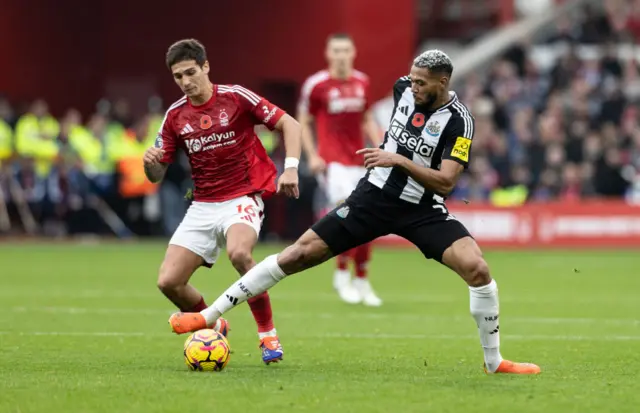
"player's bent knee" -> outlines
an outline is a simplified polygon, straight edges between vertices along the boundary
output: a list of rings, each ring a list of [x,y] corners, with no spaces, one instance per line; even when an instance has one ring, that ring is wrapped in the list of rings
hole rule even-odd
[[[229,259],[234,267],[239,271],[243,273],[247,272],[250,268],[253,262],[251,251],[245,248],[234,248],[227,251]]]
[[[157,285],[160,290],[164,293],[176,293],[187,284],[192,275],[204,262],[202,257],[189,250],[184,247],[173,245],[169,245],[167,252],[159,270]]]
[[[192,269],[182,264],[185,263],[174,259],[165,259],[160,267],[157,283],[158,288],[164,293],[175,293],[186,285],[192,274],[195,269]]]
[[[491,282],[491,278],[488,265],[484,259],[480,255],[469,260],[465,265],[463,277],[469,286],[476,287],[487,285]]]
[[[180,284],[178,277],[172,274],[167,265],[164,262],[161,266],[157,282],[157,285],[160,291],[164,293],[170,293],[175,291],[179,288]]]

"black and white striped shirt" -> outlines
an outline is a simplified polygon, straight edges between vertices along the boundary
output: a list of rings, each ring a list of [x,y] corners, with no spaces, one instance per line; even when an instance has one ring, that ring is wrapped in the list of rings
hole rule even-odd
[[[438,170],[443,159],[449,159],[457,162],[467,168],[474,131],[474,118],[464,104],[459,101],[455,92],[449,92],[451,98],[449,102],[435,110],[431,110],[416,104],[411,89],[411,82],[408,76],[399,79],[394,86],[394,106],[390,124],[381,147],[385,151],[397,153],[410,159],[420,166]],[[371,183],[393,196],[411,203],[420,204],[443,203],[443,197],[427,190],[420,184],[405,173],[400,167],[376,167],[369,171],[366,178]]]

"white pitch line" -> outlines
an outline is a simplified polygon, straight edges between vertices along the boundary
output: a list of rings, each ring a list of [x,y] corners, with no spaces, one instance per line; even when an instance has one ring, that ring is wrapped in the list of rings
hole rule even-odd
[[[160,315],[165,314],[170,315],[178,310],[146,309],[142,308],[138,309],[134,308],[96,308],[74,307],[64,307],[42,306],[40,307],[15,307],[11,308],[12,312],[20,313],[41,312],[55,314],[80,315],[91,314],[113,315],[122,314]]]
[[[445,335],[411,334],[367,333],[325,333],[327,334],[304,335],[296,336],[300,339],[325,339],[329,338],[334,339],[382,339],[435,340],[476,340],[479,338],[475,335]],[[33,336],[68,336],[91,337],[134,337],[159,338],[172,338],[176,336],[169,333],[120,332],[75,332],[49,331],[51,332],[39,331],[30,332],[22,331],[17,332],[7,331],[0,331],[0,335]],[[543,340],[554,341],[640,341],[640,336],[626,336],[622,335],[600,336],[558,335],[510,335],[506,334],[501,336],[504,340],[531,341]]]
[[[373,311],[366,313],[345,312],[338,313],[294,312],[281,312],[277,314],[277,318],[288,319],[293,319],[306,317],[311,318],[329,319],[392,320],[404,319],[405,320],[426,321],[449,320],[459,322],[471,321],[471,316],[455,316],[406,313],[382,313]],[[150,315],[164,315],[168,316],[177,310],[172,309],[126,308],[98,308],[45,306],[33,307],[21,307],[11,307],[11,312],[22,313],[41,312],[55,314],[80,315],[94,314],[105,315],[131,314]],[[640,320],[634,319],[602,318],[573,318],[504,316],[504,320],[516,323],[551,324],[590,324],[632,326],[640,326]]]
[[[97,337],[151,337],[155,338],[167,336],[171,337],[170,333],[166,334],[154,333],[132,332],[75,332],[71,331],[67,332],[53,331],[48,332],[42,331],[25,332],[25,331],[16,332],[6,331],[0,331],[0,335],[34,336],[71,336],[90,337],[88,336]]]
[[[161,297],[160,293],[150,290],[148,292],[128,291],[80,290],[76,291],[62,290],[42,290],[34,291],[2,289],[0,293],[0,297],[13,298],[25,297],[30,299],[37,298],[100,299],[121,299],[125,300],[138,299],[156,299]],[[546,296],[520,296],[516,293],[500,297],[501,303],[534,304],[556,303],[561,302],[565,305],[574,304],[584,304],[593,305],[601,303],[606,304],[614,304],[621,306],[637,306],[637,296],[629,294],[628,296],[582,296],[560,297],[552,295]],[[462,300],[468,300],[468,293],[461,291],[462,295],[452,294],[439,294],[432,291],[421,294],[388,293],[382,297],[388,303],[418,303],[424,305],[446,303],[456,303]],[[270,295],[273,301],[296,302],[323,302],[340,303],[339,299],[335,293],[321,292],[290,293],[286,292],[280,293],[276,291]],[[206,297],[216,298],[217,294],[206,293]]]
[[[317,337],[320,338],[355,339],[374,339],[378,338],[389,339],[442,340],[459,340],[463,339],[474,340],[478,340],[478,335],[439,335],[417,334],[405,335],[401,334],[375,333],[328,333]],[[601,336],[560,335],[521,335],[501,334],[501,338],[505,340],[530,341],[540,340],[559,341],[633,341],[640,340],[640,336],[607,335]]]

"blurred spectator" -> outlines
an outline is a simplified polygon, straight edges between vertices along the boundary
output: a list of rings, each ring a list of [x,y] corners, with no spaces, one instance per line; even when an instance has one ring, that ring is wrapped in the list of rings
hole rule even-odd
[[[12,156],[13,152],[13,132],[11,123],[12,117],[12,112],[8,102],[0,97],[0,168],[2,168]]]
[[[29,112],[20,117],[16,125],[15,134],[15,144],[18,154],[26,159],[33,160],[35,165],[36,171],[39,177],[46,177],[50,171],[58,155],[58,147],[56,140],[60,130],[58,121],[49,114],[47,103],[40,99],[32,104]]]
[[[470,168],[460,190],[453,194],[454,199],[470,195],[473,185],[486,185],[483,192],[476,190],[474,194],[490,194],[486,200],[500,204],[520,203],[524,193],[530,201],[573,200],[594,196],[640,198],[640,166],[631,166],[638,158],[640,83],[640,66],[636,59],[625,57],[620,52],[620,45],[640,14],[640,0],[612,0],[605,3],[605,14],[600,7],[586,7],[583,12],[557,21],[555,32],[547,37],[547,44],[558,44],[560,52],[549,71],[542,71],[534,62],[526,44],[513,47],[491,66],[484,82],[477,73],[465,81],[459,94],[467,104],[471,104],[476,117],[473,160],[481,164],[479,168]],[[584,53],[578,49],[585,44],[599,47],[596,52]],[[480,179],[479,173],[498,177],[493,180]],[[478,108],[490,107],[489,117]],[[482,95],[476,92],[483,82]]]
[[[544,170],[541,174],[538,182],[532,193],[531,197],[531,201],[542,202],[550,201],[556,199],[560,191],[559,186],[561,183],[560,178],[554,169],[549,168]]]
[[[580,43],[591,44],[597,44],[612,37],[614,32],[609,19],[607,15],[601,13],[590,4],[585,7],[585,19],[581,29],[581,34],[578,40]]]

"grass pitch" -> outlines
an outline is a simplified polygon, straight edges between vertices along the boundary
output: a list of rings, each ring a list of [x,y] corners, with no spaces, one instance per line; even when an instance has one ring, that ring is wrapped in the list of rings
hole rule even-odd
[[[540,364],[544,372],[537,377],[487,376],[482,372],[482,354],[474,322],[468,312],[468,289],[456,275],[432,261],[426,262],[416,250],[375,250],[370,276],[385,305],[375,309],[341,303],[331,289],[332,262],[287,279],[272,290],[275,321],[285,349],[285,362],[267,367],[261,363],[255,327],[246,304],[228,313],[232,328],[229,339],[233,352],[228,366],[222,373],[190,373],[182,360],[183,337],[170,334],[167,320],[173,309],[155,288],[156,274],[165,249],[164,244],[83,245],[0,245],[0,412],[181,412],[185,411],[242,412],[322,411],[341,412],[529,412],[637,412],[640,405],[640,252],[487,252],[486,256],[500,288],[502,353],[506,358]],[[225,257],[212,270],[200,269],[193,279],[210,303],[237,277]],[[255,251],[258,260],[277,249],[263,246]]]

